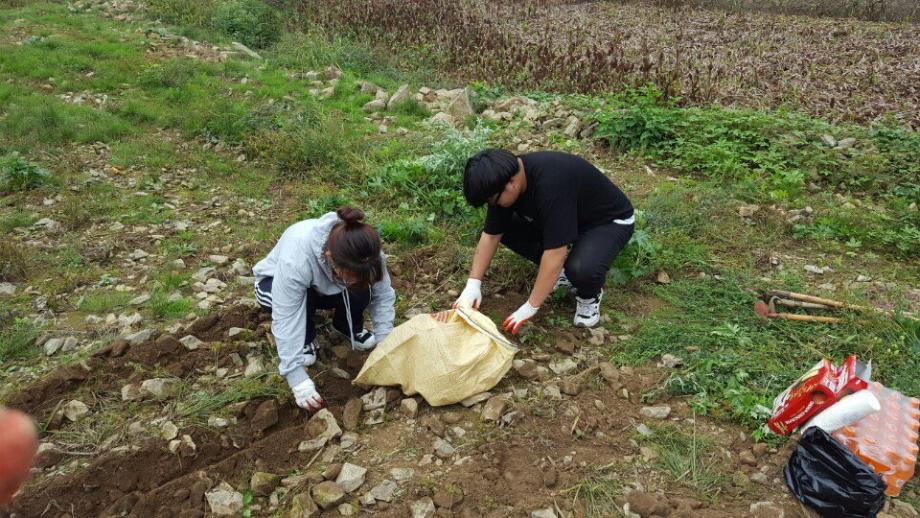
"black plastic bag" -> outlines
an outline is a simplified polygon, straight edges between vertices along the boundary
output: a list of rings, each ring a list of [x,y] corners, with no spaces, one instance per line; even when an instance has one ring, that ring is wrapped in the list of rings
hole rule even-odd
[[[866,463],[845,446],[818,427],[811,427],[804,434],[792,454],[784,471],[786,483],[796,498],[825,517],[844,518],[874,518],[884,505],[886,485],[882,478]]]

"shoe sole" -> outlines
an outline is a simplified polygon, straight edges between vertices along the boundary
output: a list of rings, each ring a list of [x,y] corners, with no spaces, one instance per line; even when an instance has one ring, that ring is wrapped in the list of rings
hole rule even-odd
[[[596,326],[599,322],[599,318],[589,322],[576,322],[574,323],[575,327],[582,328],[590,328]]]

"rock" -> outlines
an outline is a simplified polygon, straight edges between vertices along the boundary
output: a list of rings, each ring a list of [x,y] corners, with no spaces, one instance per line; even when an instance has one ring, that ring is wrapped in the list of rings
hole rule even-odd
[[[837,143],[836,139],[833,136],[829,135],[822,135],[821,139],[824,144],[829,147],[836,147]]]
[[[349,503],[342,503],[337,508],[338,513],[342,516],[353,516],[356,512],[356,506]]]
[[[430,518],[434,516],[436,512],[436,509],[433,500],[429,497],[424,497],[415,501],[410,504],[410,509],[412,513],[412,518]]]
[[[534,360],[528,359],[526,360],[514,360],[514,368],[518,374],[527,379],[534,379],[538,377],[537,364]]]
[[[439,438],[433,444],[434,452],[436,456],[442,459],[449,459],[455,452],[455,448],[447,441],[443,439]]]
[[[397,90],[389,99],[386,104],[386,108],[389,110],[393,110],[398,104],[404,101],[410,97],[409,88],[409,84],[402,84]]]
[[[277,403],[273,398],[260,403],[250,421],[250,428],[257,434],[261,434],[265,430],[275,425],[278,421],[278,414]]]
[[[135,249],[129,256],[129,258],[136,260],[142,259],[148,257],[149,255],[148,253],[143,250],[139,249]]]
[[[417,415],[418,411],[418,404],[416,400],[412,398],[406,398],[401,401],[400,406],[400,412],[407,417],[411,419],[415,419]]]
[[[197,450],[197,446],[192,439],[190,435],[184,434],[180,440],[174,440],[169,442],[169,450],[182,458],[191,458],[195,456]]]
[[[0,282],[0,295],[6,296],[10,296],[14,295],[16,291],[16,287],[12,284],[7,282]]]
[[[563,132],[567,137],[572,138],[576,138],[580,132],[582,128],[582,122],[578,117],[570,116]]]
[[[346,432],[342,434],[340,441],[340,445],[341,449],[346,451],[352,447],[358,442],[359,438],[358,434],[353,432]]]
[[[671,283],[671,279],[668,273],[667,272],[662,270],[663,271],[659,271],[657,275],[656,280],[659,284],[669,284]]]
[[[141,392],[148,395],[157,400],[163,400],[173,395],[175,388],[175,380],[164,378],[154,378],[143,381],[140,387]]]
[[[646,462],[650,462],[659,458],[658,452],[653,449],[648,447],[642,446],[640,449],[640,455]]]
[[[125,336],[124,338],[130,347],[133,347],[145,343],[151,339],[154,335],[155,331],[152,329],[144,329],[144,330]]]
[[[229,421],[224,418],[216,416],[209,416],[207,423],[209,426],[217,428],[224,428],[229,425]]]
[[[752,446],[752,451],[755,457],[759,458],[765,455],[769,451],[769,446],[765,443],[757,443]]]
[[[47,356],[51,356],[58,352],[62,347],[64,343],[64,338],[54,338],[47,340],[43,346],[43,350]]]
[[[575,353],[575,343],[568,341],[558,341],[555,345],[555,349],[559,352],[564,354],[571,355]]]
[[[255,496],[268,496],[280,483],[281,477],[275,474],[258,471],[252,474],[250,481],[250,488]]]
[[[372,488],[369,493],[378,501],[388,502],[392,501],[394,493],[398,487],[396,483],[390,480],[385,480]]]
[[[209,261],[218,265],[223,265],[230,261],[227,256],[219,255],[209,255],[208,257]]]
[[[439,489],[433,496],[433,500],[436,506],[447,510],[451,509],[462,501],[464,496],[462,492],[459,488],[451,488],[452,490]]]
[[[243,333],[243,332],[247,330],[242,328],[236,327],[232,327],[228,329],[227,333],[228,337],[232,338],[237,336]]]
[[[872,279],[872,277],[865,275],[861,274],[857,276],[856,281],[861,283],[866,282],[870,282]]]
[[[376,85],[367,81],[359,80],[356,85],[360,93],[368,93],[373,94],[377,92],[380,88]]]
[[[742,450],[739,455],[739,459],[742,464],[754,467],[757,465],[757,461],[752,451],[748,450]]]
[[[360,417],[362,409],[362,403],[361,399],[352,397],[348,400],[343,411],[343,425],[345,430],[352,431],[357,429],[360,421]]]
[[[580,381],[576,379],[566,379],[561,381],[559,385],[561,393],[571,396],[576,396],[580,393],[582,389],[582,385]]]
[[[538,510],[531,511],[530,518],[557,518],[557,516],[552,508],[547,508]]]
[[[320,513],[319,509],[310,494],[306,493],[302,493],[293,497],[289,512],[285,516],[285,518],[306,518],[316,516]]]
[[[667,516],[670,512],[670,506],[667,505],[666,500],[658,496],[640,491],[634,491],[626,495],[625,499],[629,503],[630,511],[639,514],[642,518],[656,515],[661,516]]]
[[[664,354],[661,358],[660,365],[666,368],[675,369],[680,368],[683,364],[683,360],[671,354]]]
[[[764,473],[760,472],[755,472],[749,477],[750,481],[765,485],[769,485],[769,480],[768,476]]]
[[[170,421],[166,421],[160,425],[160,435],[165,441],[170,441],[178,437],[179,431],[178,427],[174,423]]]
[[[440,124],[447,125],[452,127],[456,125],[456,121],[454,117],[447,113],[440,112],[437,113],[429,119],[431,123],[436,124]]]
[[[342,435],[342,431],[332,413],[324,407],[311,417],[306,427],[308,433],[312,433],[312,439],[300,443],[298,447],[298,451],[313,451],[323,447],[331,440]]]
[[[558,385],[554,384],[548,384],[543,387],[543,394],[544,396],[554,400],[562,400],[562,395]]]
[[[494,396],[487,401],[482,410],[481,415],[484,420],[494,422],[498,422],[507,408],[508,402],[507,398],[503,396]]]
[[[835,147],[837,149],[846,149],[854,146],[857,142],[855,138],[845,138],[838,141]]]
[[[449,425],[453,425],[459,423],[462,419],[462,415],[458,412],[448,411],[440,414],[440,420],[445,423]]]
[[[636,428],[637,431],[641,436],[645,437],[649,437],[653,435],[653,433],[649,427],[643,423],[640,423]]]
[[[666,419],[670,415],[671,411],[671,407],[667,405],[662,405],[658,406],[650,406],[644,407],[640,409],[640,415],[647,418],[656,419]]]
[[[329,480],[313,486],[311,493],[313,500],[319,507],[325,510],[338,505],[344,498],[346,493],[343,488],[336,483]]]
[[[125,385],[121,389],[121,393],[122,401],[134,401],[139,400],[143,398],[143,394],[141,391],[140,386],[135,383]]]
[[[374,390],[365,394],[365,395],[361,397],[362,407],[365,412],[378,409],[385,407],[387,401],[386,396],[387,391],[385,387],[379,387]]]
[[[553,469],[549,469],[543,473],[543,483],[546,488],[551,488],[555,486],[558,482],[558,472]]]
[[[236,491],[227,483],[223,482],[216,488],[205,493],[205,497],[213,514],[221,516],[229,516],[237,514],[244,507],[242,494]]]
[[[375,99],[364,104],[362,108],[365,112],[373,112],[382,110],[386,108],[387,104],[386,100],[382,99]]]
[[[232,42],[233,48],[238,51],[253,59],[261,61],[263,59],[262,56],[245,45],[241,43],[237,42]]]
[[[147,302],[151,299],[150,295],[145,293],[134,298],[128,304],[134,306],[141,305]]]
[[[247,364],[244,372],[244,376],[249,377],[256,376],[265,372],[265,368],[260,357],[256,356],[248,356],[247,359]]]
[[[188,335],[179,340],[185,348],[190,351],[197,350],[204,343],[196,337],[192,335]]]
[[[461,401],[461,405],[467,408],[471,407],[476,404],[487,400],[492,396],[491,392],[484,392],[475,394]]]
[[[760,209],[760,205],[742,205],[738,207],[738,213],[740,217],[746,218],[750,218],[754,216]]]
[[[598,346],[603,345],[606,339],[608,332],[606,329],[598,327],[599,328],[592,328],[588,329],[589,334],[590,336],[588,340],[590,344]]]
[[[469,89],[464,88],[458,93],[448,105],[445,111],[457,121],[464,121],[466,118],[475,114],[470,99]]]
[[[751,504],[749,509],[750,515],[755,518],[784,518],[785,512],[782,506],[778,505],[771,501],[763,501]]]
[[[390,471],[390,475],[395,481],[400,482],[406,481],[412,478],[414,474],[414,470],[410,468],[392,468]]]
[[[814,265],[808,264],[803,267],[805,271],[809,272],[814,274],[821,275],[831,270],[829,267],[821,267]]]
[[[67,418],[70,422],[75,422],[83,416],[89,413],[89,409],[86,404],[78,400],[72,400],[64,405],[61,410],[63,416]]]
[[[335,481],[346,493],[351,493],[365,483],[365,477],[367,472],[366,468],[350,463],[344,463]]]
[[[551,371],[558,375],[564,375],[569,373],[577,368],[577,363],[573,359],[569,358],[564,358],[549,362],[549,367]]]

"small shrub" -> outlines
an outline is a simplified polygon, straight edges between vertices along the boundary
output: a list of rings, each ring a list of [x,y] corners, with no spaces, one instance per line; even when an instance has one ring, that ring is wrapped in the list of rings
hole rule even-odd
[[[317,169],[340,171],[349,171],[354,160],[356,141],[347,135],[346,127],[343,121],[336,117],[321,116],[318,121],[292,121],[279,128],[261,128],[246,138],[246,147],[252,152],[262,156],[273,163],[287,176],[294,178],[302,178],[308,176]]]
[[[258,0],[233,0],[218,5],[212,18],[214,26],[229,36],[251,47],[258,48],[264,48],[270,46],[278,40],[282,31],[283,23],[279,12],[273,8]]]
[[[378,229],[383,240],[388,242],[397,243],[404,245],[418,245],[425,244],[430,241],[432,230],[431,224],[419,217],[396,220],[392,219],[384,219],[378,223]]]
[[[50,171],[40,166],[29,162],[17,154],[13,154],[0,158],[0,193],[4,193],[19,192],[44,186],[53,183],[54,179]]]
[[[88,226],[93,222],[94,212],[87,203],[87,200],[74,197],[70,197],[61,205],[62,211],[60,218],[60,223],[65,230],[72,231],[79,230]]]

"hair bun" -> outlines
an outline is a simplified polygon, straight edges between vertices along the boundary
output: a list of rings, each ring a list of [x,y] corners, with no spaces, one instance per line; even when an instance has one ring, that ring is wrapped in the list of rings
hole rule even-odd
[[[362,210],[349,206],[343,206],[338,209],[337,212],[338,217],[344,221],[348,225],[359,223],[363,221],[365,214]]]

